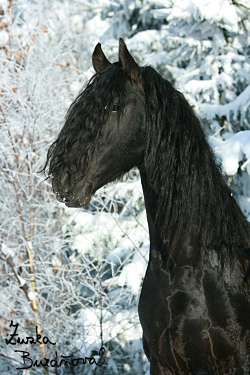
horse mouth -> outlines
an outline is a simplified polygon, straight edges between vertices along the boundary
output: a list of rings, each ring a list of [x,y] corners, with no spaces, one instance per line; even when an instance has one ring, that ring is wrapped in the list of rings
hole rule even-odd
[[[85,194],[85,196],[80,199],[82,200],[78,200],[71,202],[65,202],[65,205],[70,208],[79,208],[84,207],[88,205],[91,199],[91,195],[86,196]]]
[[[62,198],[60,193],[56,193],[56,197],[58,201],[65,204],[67,207],[74,208],[79,208],[84,207],[88,205],[91,199],[92,193],[92,182],[88,182],[85,186],[82,187],[81,191],[76,197],[72,194],[71,196],[66,198]]]

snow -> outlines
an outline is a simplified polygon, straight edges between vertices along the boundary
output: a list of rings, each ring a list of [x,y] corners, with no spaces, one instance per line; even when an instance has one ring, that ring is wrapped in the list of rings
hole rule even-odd
[[[240,110],[245,112],[250,103],[250,85],[248,85],[246,89],[233,101],[230,103],[222,105],[218,105],[202,104],[200,107],[202,112],[207,114],[208,118],[212,119],[216,117],[216,115],[221,117],[224,116],[229,120],[230,120],[230,116],[232,112],[235,118]]]
[[[3,47],[7,44],[9,37],[7,32],[3,30],[0,34],[0,47]]]
[[[29,291],[28,296],[31,301],[36,301],[37,300],[37,296],[38,296],[36,292],[30,292]]]
[[[240,197],[245,215],[250,219],[250,76],[249,49],[250,41],[249,0],[241,0],[240,8],[227,0],[143,0],[134,0],[54,1],[30,2],[26,0],[13,3],[13,13],[8,11],[9,1],[3,0],[0,5],[1,21],[9,23],[7,28],[1,23],[0,38],[1,112],[1,164],[5,174],[1,176],[1,241],[0,248],[18,274],[16,281],[7,263],[3,261],[4,285],[1,295],[1,327],[14,316],[25,326],[34,324],[34,316],[19,283],[26,288],[30,299],[39,302],[39,314],[45,330],[52,332],[61,348],[74,353],[77,347],[83,355],[91,355],[91,351],[100,349],[101,342],[100,335],[101,329],[109,357],[106,372],[110,375],[126,372],[149,374],[149,365],[142,349],[142,334],[137,309],[142,282],[145,274],[149,255],[148,227],[140,179],[137,171],[124,177],[122,181],[110,184],[100,189],[92,200],[89,210],[70,209],[57,202],[48,185],[37,172],[42,167],[47,149],[58,133],[67,109],[80,90],[95,72],[91,64],[91,55],[96,44],[100,42],[105,53],[112,62],[117,60],[118,38],[123,36],[129,49],[139,64],[153,66],[182,92],[194,107],[208,133],[210,142],[225,173],[231,177],[238,179],[243,192]],[[27,258],[26,243],[32,248],[37,286],[36,292],[31,292],[29,265]],[[12,372],[0,362],[1,371],[16,374],[15,363]],[[12,358],[13,353],[5,348],[8,356]],[[31,239],[33,224],[35,229]],[[13,154],[13,141],[16,149]]]
[[[223,25],[226,24],[228,29],[233,32],[237,32],[239,19],[235,8],[230,2],[222,0],[210,0],[212,1],[202,0],[198,1],[192,0],[177,0],[174,4],[173,10],[169,16],[167,16],[167,20],[171,21],[174,19],[185,18],[189,18],[194,17],[197,21],[208,20],[212,22],[218,23]],[[165,13],[168,12],[164,9]]]
[[[210,138],[211,143],[213,146],[215,152],[220,158],[222,162],[222,166],[227,175],[235,175],[239,167],[239,162],[244,159],[250,160],[250,131],[243,131],[237,133],[230,137],[230,139],[224,141],[220,139],[213,137]],[[241,167],[242,169],[246,168],[250,177],[250,165],[248,161],[248,164],[242,165]]]
[[[137,294],[139,289],[140,289],[141,283],[146,271],[147,263],[149,256],[149,245],[147,246],[141,247],[139,251],[135,253],[132,260],[130,264],[125,265],[121,273],[118,278],[117,284],[122,287],[125,285],[130,289],[133,294]]]
[[[4,243],[1,244],[1,249],[3,253],[6,257],[13,257],[15,253],[14,250],[9,247]]]

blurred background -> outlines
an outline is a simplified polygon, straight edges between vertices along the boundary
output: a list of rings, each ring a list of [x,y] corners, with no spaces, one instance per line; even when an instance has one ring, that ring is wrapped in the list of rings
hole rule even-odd
[[[135,167],[117,183],[99,189],[86,209],[70,209],[56,201],[48,180],[39,172],[45,162],[48,147],[55,139],[63,124],[65,114],[70,104],[94,73],[91,63],[91,55],[96,44],[101,41],[103,50],[111,62],[117,61],[118,38],[122,37],[139,65],[150,65],[184,94],[198,115],[225,174],[228,184],[237,192],[243,212],[250,219],[250,7],[249,0],[89,0],[40,0],[1,0],[0,7],[0,285],[0,372],[4,375],[59,374],[87,374],[130,375],[149,374],[149,365],[142,347],[142,334],[137,311],[140,290],[147,266],[149,245],[148,230],[139,173]],[[45,366],[44,358],[61,360],[63,355],[71,359],[75,358],[94,357],[98,363],[99,351],[102,346],[106,349],[106,362],[101,366],[79,363],[75,366]],[[18,335],[25,340],[17,345],[6,344],[6,340],[14,331],[11,322],[18,325]],[[32,343],[25,339],[28,335],[36,338],[36,331],[57,345]],[[30,354],[25,365],[22,357],[24,350]],[[31,367],[22,371],[15,368]]]

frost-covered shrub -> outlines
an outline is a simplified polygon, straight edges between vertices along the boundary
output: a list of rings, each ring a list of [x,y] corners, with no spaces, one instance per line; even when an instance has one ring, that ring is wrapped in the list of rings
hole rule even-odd
[[[10,332],[10,320],[20,323],[20,336],[35,335],[35,325],[47,336],[54,340],[59,354],[78,356],[96,356],[102,344],[107,350],[107,364],[98,371],[110,374],[147,374],[148,364],[142,350],[141,331],[137,313],[137,307],[141,286],[147,265],[149,244],[145,209],[138,171],[134,169],[118,183],[105,186],[96,193],[86,210],[68,209],[56,201],[48,182],[38,173],[44,162],[47,148],[57,135],[68,107],[77,94],[94,72],[91,66],[91,54],[96,43],[101,41],[105,52],[112,62],[117,59],[118,37],[124,37],[130,50],[141,65],[151,65],[183,92],[200,115],[211,137],[211,142],[232,185],[238,183],[245,215],[250,215],[249,191],[250,140],[249,131],[250,117],[249,6],[246,0],[235,3],[227,0],[205,1],[126,0],[65,1],[32,1],[22,0],[15,2],[4,0],[0,6],[0,104],[1,136],[0,183],[1,188],[0,207],[0,235],[1,279],[0,306],[1,318],[0,365],[3,372],[16,374],[16,363],[9,358],[21,359],[4,340]],[[56,354],[43,347],[27,345],[21,349],[29,350],[34,358]],[[83,369],[75,368],[75,373],[99,373],[94,366]],[[73,373],[71,368],[60,368],[57,373]],[[28,373],[41,373],[45,371],[42,367]]]

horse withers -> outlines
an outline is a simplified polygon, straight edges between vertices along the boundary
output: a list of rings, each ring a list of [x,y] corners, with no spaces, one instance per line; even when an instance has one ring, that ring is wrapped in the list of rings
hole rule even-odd
[[[99,188],[137,166],[140,171],[150,235],[150,257],[142,288],[139,305],[139,316],[143,331],[143,343],[145,352],[150,362],[150,375],[189,375],[194,374],[225,375],[250,375],[250,304],[249,275],[250,235],[249,224],[239,207],[231,191],[225,182],[199,121],[184,96],[150,67],[139,67],[129,52],[124,42],[121,38],[119,44],[119,61],[111,64],[105,56],[99,43],[95,48],[92,58],[96,74],[91,78],[84,91],[77,97],[68,110],[64,125],[58,137],[49,149],[46,164],[57,199],[70,207],[82,207],[88,204],[92,196]]]

